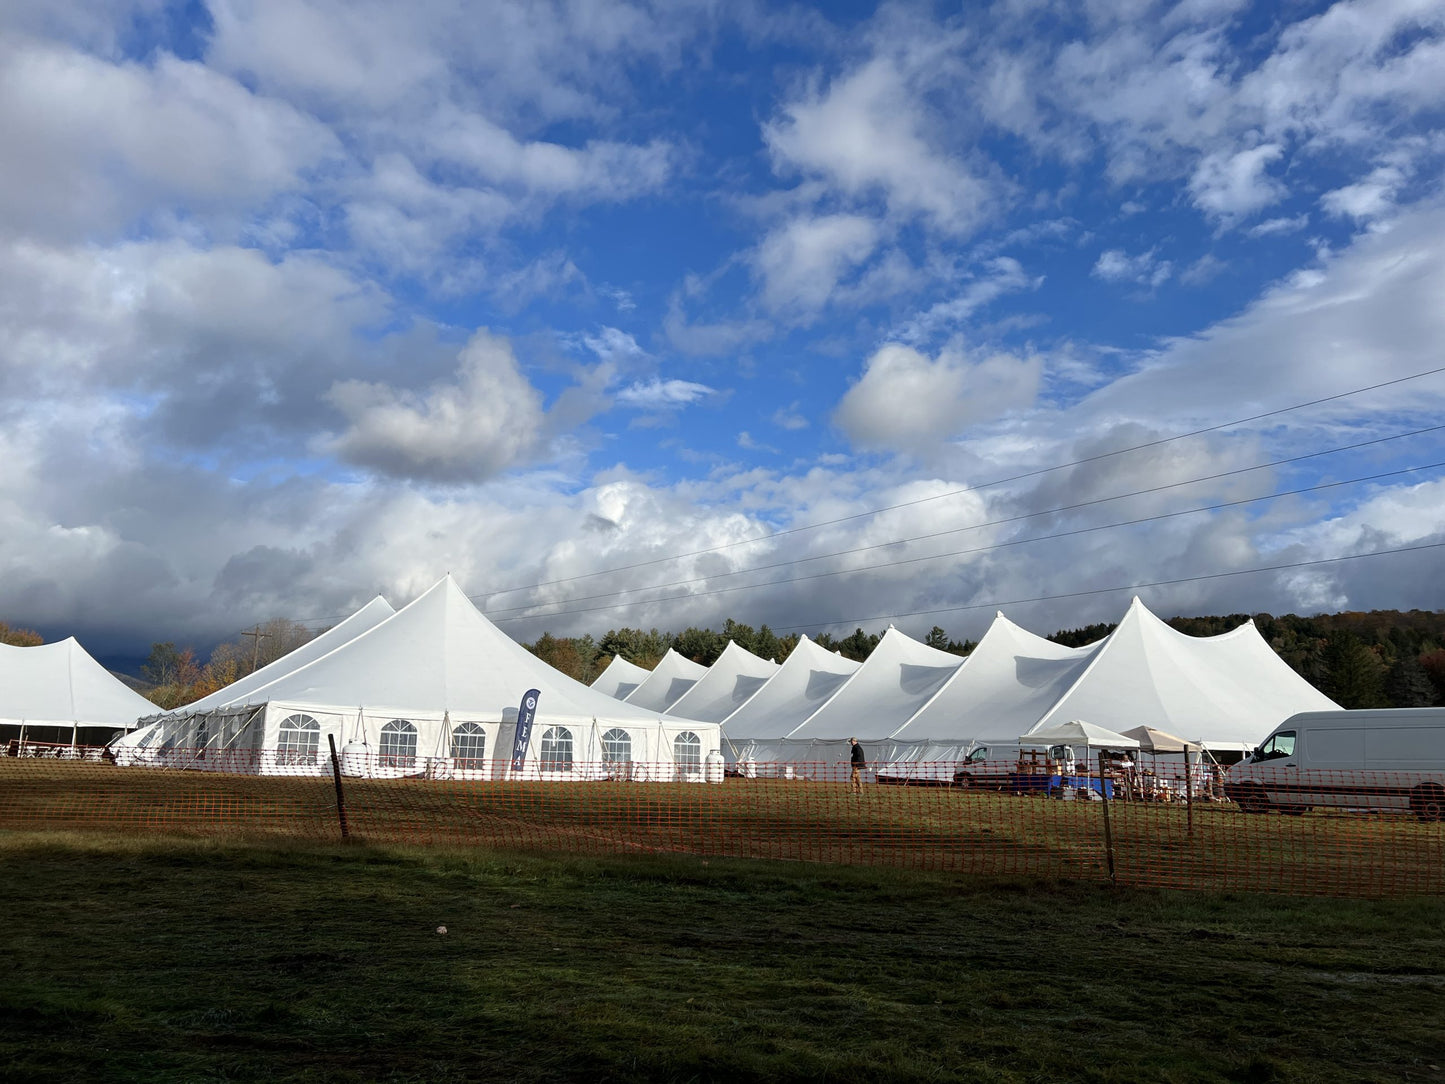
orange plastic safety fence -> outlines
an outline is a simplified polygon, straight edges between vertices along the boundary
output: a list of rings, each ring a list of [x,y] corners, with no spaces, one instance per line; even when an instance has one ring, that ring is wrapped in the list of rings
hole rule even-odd
[[[972,765],[966,774],[950,763],[864,770],[855,785],[847,763],[757,764],[740,773],[717,764],[529,762],[516,771],[508,762],[346,754],[333,765],[329,757],[171,749],[153,755],[150,763],[117,764],[97,750],[29,745],[0,758],[0,829],[263,835],[333,841],[343,836],[377,842],[439,842],[588,854],[669,853],[900,867],[985,876],[1109,881],[1138,886],[1374,897],[1445,893],[1445,789],[1425,773],[1297,772],[1273,789],[1240,792],[1219,774],[1068,776],[1019,770],[1019,764]]]

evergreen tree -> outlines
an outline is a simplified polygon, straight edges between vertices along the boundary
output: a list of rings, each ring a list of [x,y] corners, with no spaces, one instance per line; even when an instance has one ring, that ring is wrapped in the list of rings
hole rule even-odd
[[[926,645],[941,651],[946,651],[948,648],[949,641],[946,631],[940,626],[934,625],[923,641]]]
[[[1352,632],[1338,630],[1330,637],[1324,652],[1325,677],[1324,692],[1346,709],[1372,708],[1385,706],[1384,680],[1384,667],[1379,657]]]
[[[672,648],[690,660],[710,667],[721,654],[726,645],[725,639],[712,630],[689,627],[675,638]]]
[[[780,656],[781,644],[778,638],[766,623],[759,628],[754,641],[753,653],[763,658],[781,662]]]
[[[1390,706],[1402,708],[1431,706],[1435,701],[1435,689],[1429,677],[1417,658],[1409,654],[1402,654],[1389,669],[1385,677],[1384,690]]]
[[[860,662],[865,661],[876,647],[881,637],[877,635],[869,635],[859,626],[852,635],[838,642],[837,648],[844,657]]]

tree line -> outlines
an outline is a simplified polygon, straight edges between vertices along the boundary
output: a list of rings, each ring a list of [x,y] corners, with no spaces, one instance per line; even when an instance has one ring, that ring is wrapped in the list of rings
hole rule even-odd
[[[1274,651],[1301,676],[1346,708],[1445,706],[1445,611],[1388,610],[1297,616],[1251,615],[1259,631]],[[547,632],[525,648],[563,673],[589,685],[616,656],[651,670],[670,649],[699,664],[712,666],[730,641],[758,656],[782,663],[802,639],[799,634],[778,635],[765,624],[757,628],[728,618],[721,629],[689,627],[678,633],[628,628],[611,629],[604,636],[556,637]],[[155,642],[141,674],[152,686],[143,694],[163,709],[178,707],[215,692],[292,651],[320,633],[285,618],[275,618],[214,649],[203,664],[192,647],[177,648],[174,642]],[[859,662],[867,659],[883,637],[860,628],[841,638],[824,632],[812,637],[819,646]],[[1238,613],[1223,616],[1175,617],[1166,623],[1190,636],[1212,636],[1233,630],[1252,618]],[[1103,623],[1055,632],[1048,639],[1067,646],[1083,646],[1107,636],[1117,626]],[[923,639],[930,646],[963,657],[975,649],[976,641],[955,639],[936,624]],[[39,633],[0,622],[0,643],[32,647],[43,642]]]

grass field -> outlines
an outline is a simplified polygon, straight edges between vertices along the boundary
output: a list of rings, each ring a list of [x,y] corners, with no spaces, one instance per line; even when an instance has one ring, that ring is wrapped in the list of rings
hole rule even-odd
[[[1107,834],[1104,804],[942,788],[871,786],[859,797],[838,783],[730,779],[721,786],[620,783],[451,783],[432,780],[349,781],[345,782],[349,831],[368,843],[431,843],[554,850],[570,855],[681,853],[703,857],[768,858],[952,873],[1102,882],[1113,878],[1123,885],[1372,897],[1445,895],[1445,823],[1421,823],[1409,815],[1376,816],[1318,812],[1300,817],[1250,816],[1227,804],[1111,803]],[[341,839],[332,780],[113,767],[102,763],[0,758],[0,828],[98,829],[328,841]]]
[[[1445,1081],[1445,902],[1437,898],[1379,902],[1155,891],[1019,879],[1003,882],[940,872],[658,855],[574,858],[516,851],[80,833],[0,833],[0,1078],[10,1081],[900,1080],[905,1081]]]

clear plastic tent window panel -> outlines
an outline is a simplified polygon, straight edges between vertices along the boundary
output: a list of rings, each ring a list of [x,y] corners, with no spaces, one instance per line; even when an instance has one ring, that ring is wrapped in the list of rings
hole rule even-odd
[[[396,719],[389,722],[382,727],[380,737],[380,764],[385,767],[400,768],[411,768],[415,767],[418,739],[417,728],[409,721]]]
[[[573,767],[573,738],[569,729],[558,726],[554,726],[545,731],[542,737],[540,755],[540,769],[545,772],[570,772]]]
[[[284,766],[312,766],[319,762],[320,723],[315,719],[302,713],[286,717],[280,724],[276,755],[278,764]]]
[[[628,764],[631,760],[631,751],[632,747],[631,736],[626,730],[619,728],[611,728],[602,735],[602,743],[604,758],[609,764]]]
[[[486,732],[479,723],[463,723],[454,730],[452,738],[452,756],[458,768],[465,769],[481,769],[485,767],[484,759],[486,754]]]
[[[677,735],[674,741],[674,757],[678,770],[683,773],[701,772],[702,762],[702,744],[700,738],[690,730]]]

